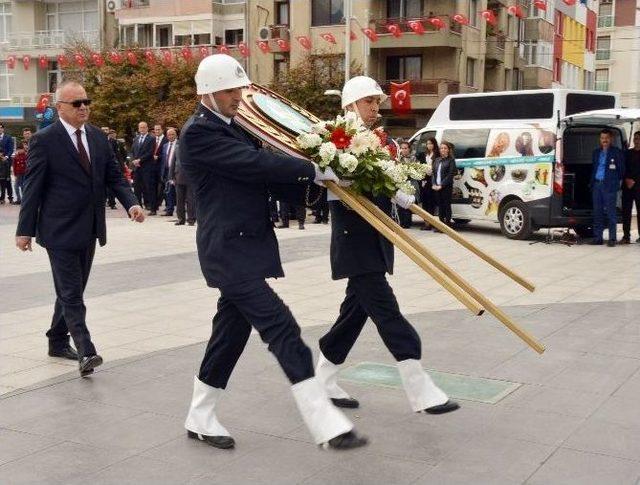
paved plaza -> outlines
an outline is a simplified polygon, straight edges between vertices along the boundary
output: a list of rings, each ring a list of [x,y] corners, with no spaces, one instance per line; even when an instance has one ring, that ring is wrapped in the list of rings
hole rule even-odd
[[[538,285],[534,294],[526,291],[443,235],[411,229],[412,233],[544,343],[548,350],[540,357],[491,316],[475,317],[397,250],[396,269],[390,280],[404,313],[416,327],[423,341],[423,363],[442,387],[462,404],[461,410],[443,417],[411,413],[391,358],[370,322],[344,365],[340,383],[361,402],[361,409],[346,411],[360,432],[371,438],[369,447],[347,452],[322,451],[314,445],[299,416],[284,375],[257,335],[253,335],[219,406],[219,417],[236,439],[236,449],[224,452],[187,439],[183,426],[194,379],[209,334],[218,292],[205,286],[195,252],[195,227],[173,225],[163,217],[151,217],[142,226],[128,221],[121,210],[108,212],[108,246],[98,249],[86,294],[87,319],[94,341],[105,362],[90,379],[80,379],[76,363],[47,357],[44,333],[50,321],[55,296],[46,251],[35,245],[33,253],[19,254],[13,239],[18,207],[0,206],[0,483],[95,484],[405,484],[639,484],[640,475],[640,244],[610,248],[600,246],[543,244],[544,234],[536,234],[536,243],[506,240],[495,224],[470,224],[463,235]],[[317,356],[317,340],[335,319],[346,282],[331,280],[328,257],[330,226],[309,224],[304,232],[293,228],[278,231],[286,277],[271,283],[303,326],[303,337]]]

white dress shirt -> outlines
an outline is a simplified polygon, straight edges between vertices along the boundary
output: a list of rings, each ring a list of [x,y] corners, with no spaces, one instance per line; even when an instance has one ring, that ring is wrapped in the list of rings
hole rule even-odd
[[[167,152],[167,167],[170,168],[173,162],[173,155],[175,147],[175,141],[170,141],[166,144],[168,145]]]
[[[78,149],[76,132],[78,128],[75,128],[60,117],[59,118],[65,129],[69,135],[76,149]],[[90,161],[91,157],[88,141],[84,124],[79,128],[81,131],[81,139],[86,152]]]

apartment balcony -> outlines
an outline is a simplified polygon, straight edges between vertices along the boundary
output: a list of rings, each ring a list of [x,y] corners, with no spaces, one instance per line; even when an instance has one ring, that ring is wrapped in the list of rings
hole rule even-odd
[[[100,49],[100,31],[93,31],[73,32],[61,30],[51,30],[49,31],[14,32],[7,35],[7,42],[3,43],[4,50],[14,52],[18,51],[25,52],[35,50],[40,51],[44,49],[61,50],[73,43],[78,42],[82,42],[94,49]]]
[[[554,25],[546,20],[541,18],[528,18],[523,20],[524,28],[523,41],[527,42],[534,41],[553,42],[554,38]]]
[[[212,5],[213,9],[213,14],[217,16],[232,15],[236,15],[245,13],[245,3],[222,3],[214,1]]]
[[[523,73],[523,81],[525,89],[548,89],[552,87],[553,79],[553,71],[541,66],[533,65],[524,66]]]
[[[489,36],[486,41],[486,55],[485,66],[490,67],[488,66],[499,64],[497,63],[504,64],[505,58],[505,54],[506,38],[503,36]]]
[[[460,82],[446,79],[421,79],[417,80],[410,80],[412,110],[434,110],[444,98],[450,94],[455,94],[460,92]],[[392,82],[399,83],[405,82],[407,80],[386,80],[381,83],[382,90],[390,93],[390,86]],[[384,109],[390,108],[389,100],[385,102]]]
[[[286,52],[291,49],[282,46],[290,45],[290,34],[289,25],[285,24],[274,24],[266,27],[264,31],[267,35],[259,38],[258,40],[264,40],[268,41],[270,50],[273,52]],[[282,40],[286,42],[286,44],[282,44]]]
[[[598,19],[598,23],[597,27],[600,28],[610,28],[615,26],[615,19],[613,15],[609,15],[605,16],[599,16]]]
[[[370,21],[370,25],[374,29],[378,36],[378,40],[370,45],[371,49],[390,48],[411,48],[442,47],[461,48],[462,44],[461,36],[462,26],[454,21],[447,15],[436,16],[446,24],[443,29],[438,29],[428,22],[429,17],[413,18],[388,18],[374,19]],[[417,35],[409,26],[409,22],[418,20],[424,27],[424,35]],[[397,24],[402,34],[401,38],[395,37],[388,31],[387,26]]]

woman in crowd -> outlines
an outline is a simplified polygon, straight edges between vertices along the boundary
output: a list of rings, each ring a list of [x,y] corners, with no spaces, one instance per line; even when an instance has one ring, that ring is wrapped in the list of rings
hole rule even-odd
[[[427,166],[427,171],[425,177],[421,182],[420,196],[422,208],[433,215],[437,205],[437,196],[432,187],[433,183],[433,164],[440,156],[437,140],[433,137],[429,137],[426,142],[426,148],[423,161]],[[421,230],[431,230],[431,225],[426,222],[425,223]]]
[[[452,217],[451,204],[454,177],[457,171],[454,155],[454,148],[452,144],[444,140],[440,145],[440,157],[437,157],[433,165],[432,188],[437,197],[439,219],[444,223],[451,226]]]

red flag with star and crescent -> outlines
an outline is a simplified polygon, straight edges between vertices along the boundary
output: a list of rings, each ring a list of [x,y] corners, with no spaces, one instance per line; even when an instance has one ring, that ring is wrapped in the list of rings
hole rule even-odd
[[[400,83],[391,82],[390,90],[391,106],[394,113],[399,114],[404,114],[411,111],[411,90],[410,81],[404,81],[406,82]]]

